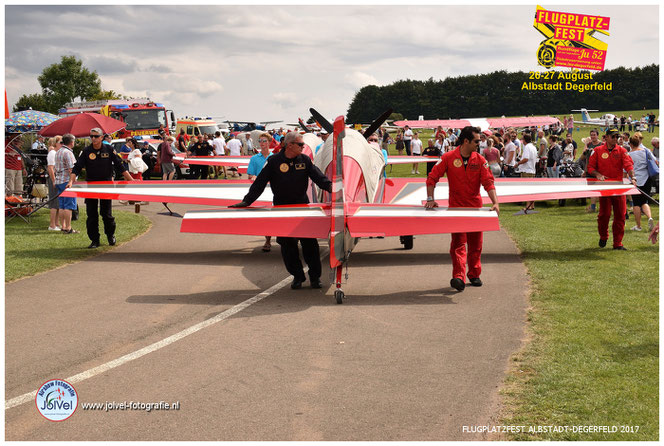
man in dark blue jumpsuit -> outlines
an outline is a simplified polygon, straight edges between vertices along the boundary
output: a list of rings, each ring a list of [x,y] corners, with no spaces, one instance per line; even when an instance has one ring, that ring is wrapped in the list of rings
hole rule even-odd
[[[307,190],[309,177],[322,189],[331,192],[332,182],[316,167],[308,156],[302,154],[304,144],[302,136],[296,132],[290,132],[285,136],[284,147],[280,152],[270,157],[245,196],[241,202],[229,207],[247,207],[259,197],[269,181],[273,194],[273,205],[302,204],[308,203]],[[295,277],[290,288],[299,290],[306,279],[299,255],[298,240],[302,246],[302,254],[309,268],[309,277],[312,288],[321,288],[320,278],[322,269],[320,259],[318,240],[309,238],[276,237],[281,249],[282,257],[288,272]]]

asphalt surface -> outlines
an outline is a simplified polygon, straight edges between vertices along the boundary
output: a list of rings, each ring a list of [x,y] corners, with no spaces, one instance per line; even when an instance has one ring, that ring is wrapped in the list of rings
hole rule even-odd
[[[179,233],[180,218],[162,215],[162,205],[152,204],[141,209],[155,224],[145,235],[89,260],[5,285],[5,401],[33,392],[49,379],[65,379],[113,361],[207,320],[215,323],[155,351],[74,383],[80,404],[72,417],[62,422],[49,422],[36,410],[34,398],[5,410],[5,440],[476,440],[484,437],[463,431],[463,426],[494,424],[499,404],[498,390],[506,373],[509,355],[519,349],[525,332],[527,276],[514,245],[504,232],[485,233],[482,288],[467,287],[461,294],[450,288],[449,236],[419,236],[412,251],[404,251],[396,238],[362,240],[350,258],[344,305],[335,304],[329,276],[324,272],[322,289],[291,290],[276,243],[270,253],[261,253],[263,238]],[[83,410],[82,403],[179,402],[180,410],[127,410],[99,411]],[[221,313],[281,282],[287,285],[226,319],[216,323]],[[183,214],[187,207],[174,204],[171,208]],[[89,243],[82,236],[82,249]]]

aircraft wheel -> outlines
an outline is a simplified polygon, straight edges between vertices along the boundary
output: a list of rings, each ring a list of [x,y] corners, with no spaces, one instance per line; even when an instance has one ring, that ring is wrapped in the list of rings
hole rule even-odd
[[[400,241],[404,246],[404,250],[409,250],[413,248],[413,243],[414,237],[411,235],[407,236],[402,236],[400,237]]]
[[[341,290],[335,290],[334,294],[336,301],[337,304],[342,304],[345,296],[344,292]]]

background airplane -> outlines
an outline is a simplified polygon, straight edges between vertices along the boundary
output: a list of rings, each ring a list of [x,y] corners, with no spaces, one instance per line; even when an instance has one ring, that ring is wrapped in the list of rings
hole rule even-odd
[[[612,125],[615,115],[611,114],[605,114],[598,118],[591,118],[588,112],[596,112],[599,110],[588,110],[583,108],[576,110],[570,110],[573,112],[581,112],[582,121],[574,121],[574,124],[587,125],[591,125],[601,127],[606,127]]]
[[[321,140],[312,134],[306,134],[307,154],[313,156],[314,162],[333,182],[333,193],[321,191],[313,184],[309,187],[310,204],[302,205],[273,206],[269,186],[251,207],[240,209],[222,208],[188,211],[183,218],[180,232],[319,238],[327,238],[329,245],[329,263],[333,276],[335,301],[341,304],[345,296],[342,289],[343,269],[360,238],[372,236],[407,236],[401,243],[412,242],[412,235],[499,230],[498,215],[487,208],[471,209],[447,208],[448,186],[445,180],[436,185],[436,196],[441,207],[434,210],[425,210],[426,178],[386,178],[384,174],[386,163],[380,148],[367,142],[363,134],[345,127],[343,116],[338,117],[332,124],[319,114],[316,119],[332,135],[314,156],[310,148]],[[76,183],[73,187],[63,192],[63,196],[226,206],[241,201],[251,185],[251,181],[173,181]],[[631,184],[583,179],[496,179],[496,186],[499,202],[506,202],[630,194],[639,193]],[[369,128],[368,137],[383,121],[379,119]],[[414,157],[404,157],[412,163]]]

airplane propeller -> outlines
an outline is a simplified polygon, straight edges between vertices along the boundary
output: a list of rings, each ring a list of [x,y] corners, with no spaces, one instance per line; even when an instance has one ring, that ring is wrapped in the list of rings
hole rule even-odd
[[[316,121],[331,135],[334,131],[333,125],[324,117],[318,112],[315,109],[311,108],[309,110]]]
[[[373,122],[363,133],[365,139],[368,139],[387,119],[392,113],[394,109],[389,108],[378,117]]]

